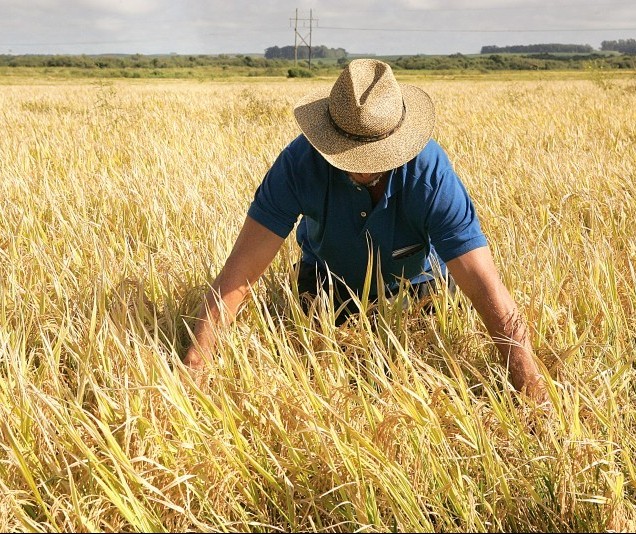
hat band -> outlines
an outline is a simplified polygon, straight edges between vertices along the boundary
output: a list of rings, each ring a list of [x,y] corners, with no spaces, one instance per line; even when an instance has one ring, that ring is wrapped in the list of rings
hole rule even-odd
[[[330,112],[329,107],[327,107],[327,114],[331,124],[338,133],[347,138],[355,141],[367,143],[368,142],[373,142],[385,139],[392,135],[399,129],[403,122],[406,114],[406,106],[403,100],[402,114],[396,126],[386,132],[380,134],[369,136],[360,135],[351,133],[341,128],[335,121]]]

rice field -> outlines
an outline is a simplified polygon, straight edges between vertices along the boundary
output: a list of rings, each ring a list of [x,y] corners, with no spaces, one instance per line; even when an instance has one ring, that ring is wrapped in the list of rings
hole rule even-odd
[[[33,532],[298,531],[326,532],[449,531],[603,532],[636,530],[636,79],[633,74],[613,78],[509,80],[495,79],[456,80],[408,78],[428,91],[437,106],[436,138],[447,151],[474,200],[501,275],[528,321],[555,410],[548,414],[511,390],[491,339],[464,297],[440,293],[437,313],[429,315],[403,295],[338,329],[332,325],[333,305],[325,297],[306,315],[299,306],[292,271],[300,253],[292,234],[235,321],[222,333],[215,365],[195,381],[181,366],[198,303],[229,253],[257,184],[280,150],[299,133],[290,111],[296,99],[329,80],[137,81],[104,82],[24,79],[0,86],[0,530]]]

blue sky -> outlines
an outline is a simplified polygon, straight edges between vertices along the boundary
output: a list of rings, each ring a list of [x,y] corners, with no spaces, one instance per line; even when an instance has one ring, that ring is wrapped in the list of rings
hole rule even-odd
[[[423,54],[478,53],[483,45],[507,46],[515,44],[560,43],[588,44],[598,49],[603,40],[636,38],[636,0],[558,0],[548,1],[526,0],[327,0],[267,0],[263,1],[229,0],[0,0],[0,54],[163,53],[199,54],[240,53],[263,53],[266,47],[294,44],[294,18],[298,9],[298,34],[308,42],[310,28],[309,17],[313,17],[311,37],[312,44],[345,48],[349,53],[387,54]]]

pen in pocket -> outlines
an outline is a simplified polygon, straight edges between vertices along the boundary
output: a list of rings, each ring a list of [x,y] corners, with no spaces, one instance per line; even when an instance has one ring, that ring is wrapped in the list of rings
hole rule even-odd
[[[421,243],[415,244],[396,249],[392,253],[392,259],[401,259],[407,257],[416,253],[424,249],[425,245],[426,244]]]

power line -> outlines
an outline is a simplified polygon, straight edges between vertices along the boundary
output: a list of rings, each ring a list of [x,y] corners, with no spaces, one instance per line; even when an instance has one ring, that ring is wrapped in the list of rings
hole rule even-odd
[[[367,31],[386,32],[419,32],[442,33],[512,33],[535,32],[589,32],[612,31],[636,31],[636,28],[597,28],[575,29],[571,28],[551,29],[481,29],[450,29],[428,28],[371,28],[320,26],[316,29],[325,30]]]
[[[609,8],[619,6],[634,6],[633,0],[628,1],[620,1],[608,2],[603,4],[595,3],[582,3],[558,4],[538,7],[536,6],[509,6],[471,7],[441,7],[437,8],[433,7],[428,8],[405,8],[391,9],[391,13],[412,12],[426,13],[435,12],[443,12],[492,11],[543,11],[550,9],[574,8],[579,9],[582,7],[591,7],[608,9]],[[386,10],[376,9],[365,9],[364,13],[386,13]]]
[[[108,41],[90,41],[58,42],[50,42],[8,43],[0,43],[0,46],[12,46],[16,47],[27,46],[59,46],[82,45],[92,45],[115,44],[149,43],[152,42],[163,42],[163,40],[152,40],[140,39],[138,40],[130,40]]]

